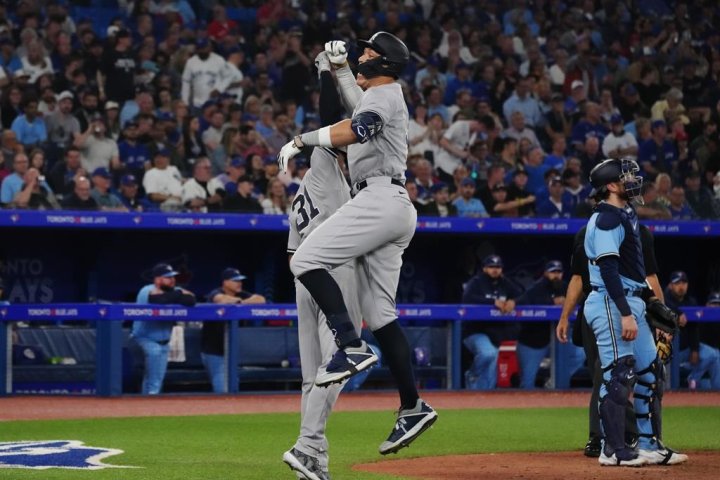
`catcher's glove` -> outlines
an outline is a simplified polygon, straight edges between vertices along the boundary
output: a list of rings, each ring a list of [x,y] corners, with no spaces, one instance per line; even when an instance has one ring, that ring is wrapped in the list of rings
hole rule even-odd
[[[677,313],[668,307],[655,297],[647,302],[646,315],[647,320],[650,326],[670,334],[674,334],[678,328],[678,321],[679,317]]]
[[[661,332],[658,336],[656,346],[658,359],[663,363],[667,363],[672,356],[672,341],[670,337]]]

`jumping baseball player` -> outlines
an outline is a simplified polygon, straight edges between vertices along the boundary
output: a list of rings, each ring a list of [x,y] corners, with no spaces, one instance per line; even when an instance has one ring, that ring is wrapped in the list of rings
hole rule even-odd
[[[315,386],[315,379],[337,350],[333,335],[327,325],[325,316],[302,283],[295,279],[299,326],[298,330],[302,375],[301,427],[299,436],[294,446],[283,455],[283,461],[304,478],[311,480],[329,480],[328,467],[328,444],[325,434],[327,420],[342,388],[342,384],[333,384],[326,388]],[[296,194],[289,219],[290,229],[288,244],[288,254],[293,255],[308,236],[313,231],[350,199],[350,189],[343,173],[342,165],[344,154],[336,150],[317,146],[311,156],[311,167],[305,175]],[[319,72],[321,88],[319,112],[323,125],[328,125],[342,118],[343,109],[330,70],[330,65],[327,53],[323,51],[317,57],[315,62]],[[348,302],[349,311],[355,331],[359,333],[361,317],[357,300],[354,259],[330,272]]]
[[[608,159],[597,165],[590,173],[591,183],[601,201],[587,224],[585,247],[590,275],[591,291],[584,305],[584,314],[596,337],[604,382],[600,391],[599,412],[604,435],[603,449],[599,458],[600,465],[637,467],[647,464],[675,464],[687,461],[687,456],[665,448],[659,440],[659,426],[662,416],[660,405],[654,398],[657,393],[653,387],[658,381],[656,374],[657,351],[654,339],[645,319],[645,303],[642,298],[646,275],[639,233],[639,223],[635,210],[629,201],[639,196],[642,183],[637,162],[627,159]],[[625,444],[625,404],[633,390],[639,437],[637,450]]]
[[[342,66],[336,73],[345,105],[353,108],[352,118],[300,135],[281,149],[278,158],[281,170],[285,171],[289,160],[305,146],[348,147],[348,161],[354,197],[311,233],[299,247],[291,261],[291,270],[317,303],[333,332],[338,349],[324,371],[317,376],[315,385],[324,386],[342,381],[376,363],[378,358],[359,336],[347,307],[341,289],[328,271],[358,259],[358,296],[363,317],[377,339],[384,357],[398,385],[401,403],[395,428],[379,449],[381,454],[393,453],[408,445],[437,420],[437,413],[419,398],[414,379],[408,342],[397,320],[395,299],[403,253],[413,237],[416,223],[416,212],[404,187],[407,152],[408,115],[400,85],[395,82],[409,60],[409,51],[401,40],[386,32],[378,32],[369,40],[359,42],[364,51],[359,61],[356,85],[348,81],[347,54],[343,42],[331,42],[326,47],[332,64]]]

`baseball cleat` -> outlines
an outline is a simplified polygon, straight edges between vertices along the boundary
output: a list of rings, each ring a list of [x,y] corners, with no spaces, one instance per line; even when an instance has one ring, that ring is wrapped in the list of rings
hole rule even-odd
[[[605,466],[641,467],[648,464],[648,460],[637,453],[633,450],[628,448],[624,448],[609,455],[603,450],[598,459],[600,465]]]
[[[599,458],[602,450],[602,446],[601,439],[597,437],[593,437],[589,439],[584,448],[584,455],[587,457],[595,458]]]
[[[639,449],[639,457],[646,459],[649,464],[656,465],[675,465],[683,463],[688,460],[688,455],[680,453],[667,448],[662,448],[664,449],[652,450]]]
[[[341,382],[375,365],[378,361],[378,357],[369,347],[365,341],[362,341],[361,347],[347,347],[344,349],[340,349],[335,353],[323,372],[318,374],[315,381],[315,386],[324,387]]]
[[[386,441],[381,444],[379,448],[379,453],[385,455],[392,453],[396,453],[401,449],[408,446],[437,420],[438,415],[430,406],[418,398],[416,406],[412,409],[400,410],[393,430],[390,434]]]
[[[328,472],[323,470],[318,459],[302,452],[294,448],[291,449],[283,454],[283,460],[291,469],[299,474],[297,478],[303,478],[307,480],[331,480]]]

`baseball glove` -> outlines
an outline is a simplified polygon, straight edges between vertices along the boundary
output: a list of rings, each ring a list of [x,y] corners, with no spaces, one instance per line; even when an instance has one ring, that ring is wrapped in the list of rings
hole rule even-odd
[[[650,326],[670,334],[674,334],[678,328],[678,315],[675,311],[668,307],[655,297],[647,302],[646,315],[647,320]]]
[[[658,359],[663,363],[667,363],[672,356],[672,341],[670,337],[661,332],[658,336],[656,346]]]

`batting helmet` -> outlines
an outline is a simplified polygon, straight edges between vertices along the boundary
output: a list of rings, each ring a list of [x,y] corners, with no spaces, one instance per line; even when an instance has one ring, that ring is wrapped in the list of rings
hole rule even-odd
[[[381,31],[376,33],[368,40],[359,40],[358,45],[362,48],[369,48],[380,54],[380,57],[359,64],[358,69],[359,73],[368,78],[379,76],[390,76],[395,78],[399,77],[409,61],[409,51],[406,45],[396,36],[387,32]]]
[[[643,178],[637,175],[639,172],[639,167],[635,160],[627,158],[622,159],[606,159],[594,167],[590,173],[590,182],[593,188],[590,196],[595,196],[604,191],[609,183],[622,182],[624,186],[629,200],[640,198]]]

